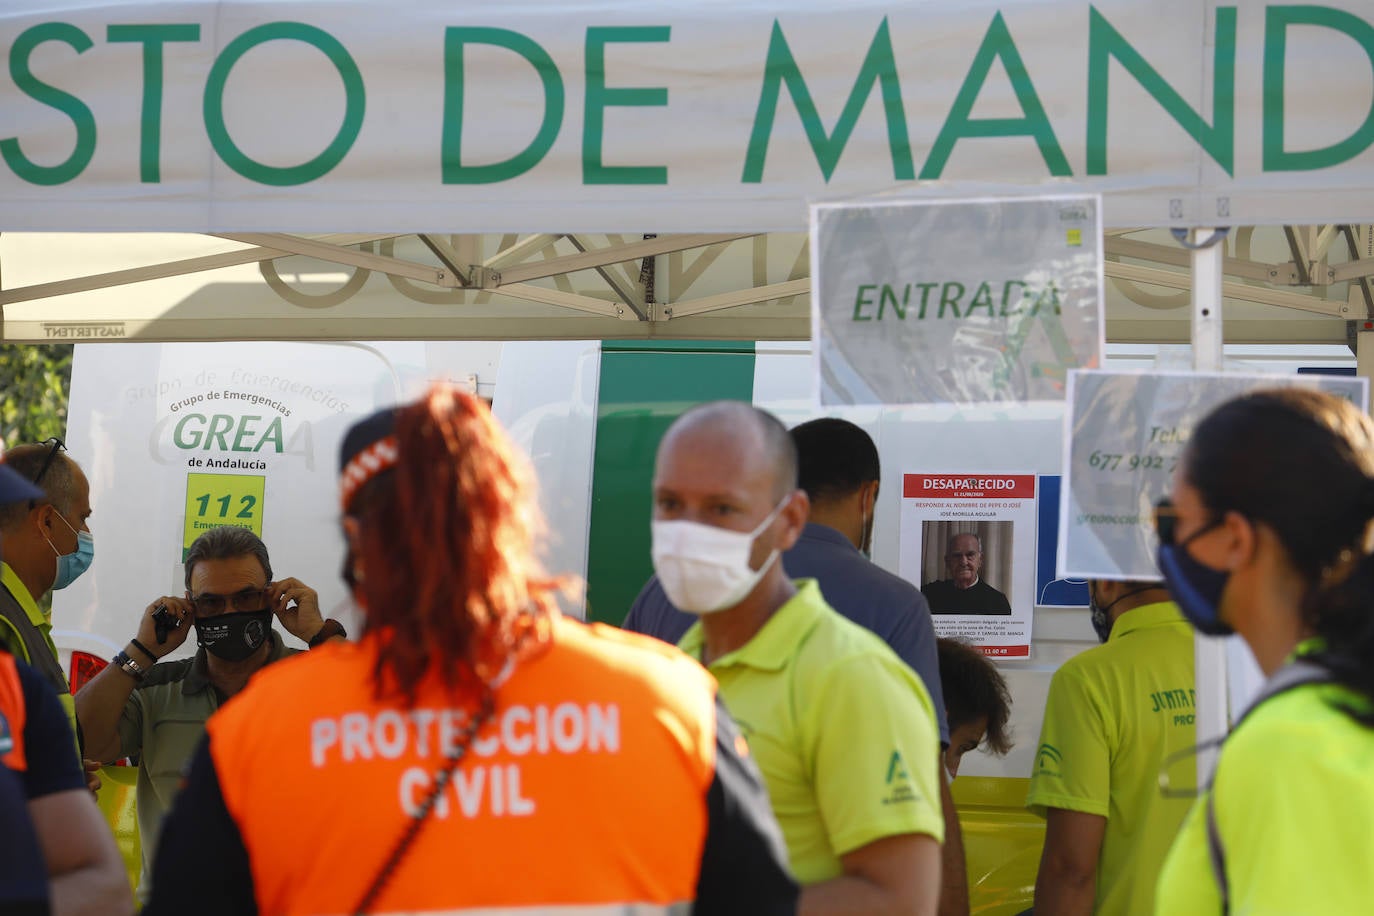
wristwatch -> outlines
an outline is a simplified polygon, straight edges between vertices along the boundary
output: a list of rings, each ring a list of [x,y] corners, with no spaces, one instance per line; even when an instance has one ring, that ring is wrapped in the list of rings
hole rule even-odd
[[[132,677],[137,681],[143,680],[147,673],[147,669],[121,649],[113,658],[112,663],[121,670]]]
[[[313,649],[335,636],[346,637],[347,633],[341,623],[331,617],[323,622],[322,628],[308,641],[309,648]]]

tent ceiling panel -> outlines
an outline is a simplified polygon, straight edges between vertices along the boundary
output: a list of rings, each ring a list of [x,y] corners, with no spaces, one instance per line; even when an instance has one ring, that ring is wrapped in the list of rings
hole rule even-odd
[[[13,341],[267,339],[651,339],[806,339],[810,334],[808,237],[801,233],[748,236],[463,235],[447,236],[237,234],[230,236],[6,233],[0,236],[0,297],[6,339]],[[1374,258],[1362,257],[1370,237],[1369,226],[1241,229],[1227,239],[1224,315],[1228,342],[1344,342],[1348,320],[1366,315],[1362,279],[1374,272]],[[1122,342],[1185,342],[1188,338],[1188,256],[1163,229],[1110,232],[1107,242],[1107,339]],[[1294,251],[1302,257],[1308,285],[1299,284]]]

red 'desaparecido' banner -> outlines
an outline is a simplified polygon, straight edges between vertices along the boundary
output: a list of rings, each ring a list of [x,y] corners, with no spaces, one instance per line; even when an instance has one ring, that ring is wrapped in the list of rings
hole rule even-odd
[[[903,482],[903,497],[908,498],[981,499],[1027,499],[1035,497],[1035,475],[979,474],[905,474]]]

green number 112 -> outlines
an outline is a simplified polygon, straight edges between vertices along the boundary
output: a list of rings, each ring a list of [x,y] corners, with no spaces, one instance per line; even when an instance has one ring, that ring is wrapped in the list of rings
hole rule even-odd
[[[252,495],[244,495],[239,498],[240,510],[236,513],[235,518],[251,519],[256,502],[256,497]],[[218,517],[223,518],[227,517],[233,497],[229,494],[213,500],[219,507]],[[211,500],[210,494],[204,494],[193,499],[199,504],[198,516],[204,517],[208,512]]]

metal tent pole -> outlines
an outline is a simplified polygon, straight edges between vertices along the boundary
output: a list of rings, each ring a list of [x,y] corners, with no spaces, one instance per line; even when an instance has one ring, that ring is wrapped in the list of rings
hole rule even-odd
[[[1223,370],[1222,284],[1224,248],[1223,233],[1206,228],[1190,230],[1192,290],[1191,339],[1194,371],[1219,372]],[[1196,740],[1200,744],[1225,734],[1228,728],[1227,680],[1228,658],[1226,639],[1205,637],[1199,633],[1195,635],[1195,708]],[[1217,759],[1217,748],[1210,748],[1197,755],[1198,786],[1205,786],[1209,780]]]

